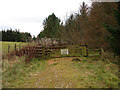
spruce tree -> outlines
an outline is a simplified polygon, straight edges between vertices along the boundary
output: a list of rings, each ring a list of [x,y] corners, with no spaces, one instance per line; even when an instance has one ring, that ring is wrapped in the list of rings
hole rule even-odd
[[[118,27],[115,27],[105,24],[104,25],[106,29],[110,34],[108,37],[108,40],[110,45],[113,50],[113,51],[117,56],[118,54],[118,58],[120,61],[120,1],[118,4],[117,2],[118,10],[114,10],[114,14],[117,22],[118,23]]]

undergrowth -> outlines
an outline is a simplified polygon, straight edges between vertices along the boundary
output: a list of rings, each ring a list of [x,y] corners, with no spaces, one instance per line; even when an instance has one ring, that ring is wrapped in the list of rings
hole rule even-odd
[[[13,62],[11,62],[11,63],[6,60],[5,62],[4,60],[3,68],[2,72],[3,70],[2,77],[3,80],[2,84],[3,88],[13,87],[13,84],[11,83],[18,81],[23,81],[30,77],[31,74],[39,70],[40,71],[44,69],[45,69],[46,65],[46,64],[45,60],[39,60],[36,58],[33,59],[30,63],[26,64],[24,61],[24,57],[18,58],[19,57],[14,58],[17,59]]]
[[[77,63],[75,62],[73,62],[70,66],[76,69],[80,72],[85,72],[83,73],[78,77],[80,77],[79,80],[84,80],[82,81],[86,83],[83,83],[87,86],[90,86],[87,88],[103,88],[101,87],[110,88],[118,88],[118,67],[117,65],[110,62],[105,62],[99,59],[98,61],[92,60],[89,58],[88,57],[86,62],[81,62],[81,61]]]

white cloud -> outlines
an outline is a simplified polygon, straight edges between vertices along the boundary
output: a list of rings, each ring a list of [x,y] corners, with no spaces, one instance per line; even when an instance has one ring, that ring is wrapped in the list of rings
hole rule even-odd
[[[55,13],[56,16],[63,20],[66,18],[66,14],[69,15],[69,14],[74,12],[77,11],[80,6],[80,5],[83,1],[89,4],[90,6],[91,1],[89,0],[0,0],[0,29],[7,29],[8,27],[20,29],[21,32],[29,32],[33,35],[37,36],[42,29],[42,24],[43,20],[47,17],[52,13]]]

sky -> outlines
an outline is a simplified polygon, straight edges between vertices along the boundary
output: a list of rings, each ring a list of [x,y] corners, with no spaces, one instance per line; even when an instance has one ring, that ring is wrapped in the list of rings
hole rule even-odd
[[[5,30],[8,29],[12,28],[13,29],[20,29],[20,32],[27,32],[31,33],[32,37],[33,35],[37,36],[43,29],[43,28],[42,24],[44,19],[53,13],[64,22],[68,16],[72,13],[78,12],[79,8],[83,1],[90,6],[91,4],[91,0],[0,0],[0,30],[5,29]]]

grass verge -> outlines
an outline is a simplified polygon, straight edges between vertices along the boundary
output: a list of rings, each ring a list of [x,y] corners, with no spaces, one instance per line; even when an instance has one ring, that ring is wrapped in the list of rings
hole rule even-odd
[[[36,58],[33,59],[30,63],[26,64],[24,61],[24,57],[18,58],[16,56],[15,60],[16,59],[15,61],[10,63],[6,61],[4,61],[3,69],[2,73],[3,71],[2,75],[3,73],[2,78],[3,79],[2,86],[3,88],[16,87],[20,88],[19,87],[19,83],[16,82],[20,82],[25,83],[23,82],[33,74],[31,73],[37,72],[35,71],[39,71],[39,72],[46,68],[46,64],[45,60],[39,60]]]
[[[104,88],[102,87],[107,88],[118,88],[118,65],[108,62],[103,61],[99,59],[98,61],[92,60],[91,58],[87,58],[87,61],[85,62],[81,62],[81,61],[76,63],[76,62],[71,63],[70,66],[76,69],[77,69],[77,72],[78,70],[80,74],[78,80],[79,80],[81,84],[86,85],[85,87],[92,88]]]

